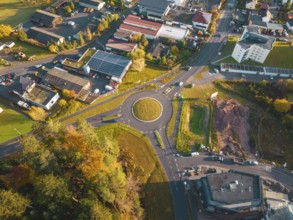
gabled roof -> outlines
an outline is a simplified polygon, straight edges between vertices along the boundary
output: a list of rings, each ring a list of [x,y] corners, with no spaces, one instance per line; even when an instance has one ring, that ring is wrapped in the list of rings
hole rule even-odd
[[[50,84],[57,87],[61,89],[73,90],[77,94],[79,94],[80,91],[89,84],[89,81],[80,77],[68,73],[68,72],[58,68],[54,68],[50,70],[49,70],[46,75],[44,81],[48,84]]]
[[[210,13],[200,11],[196,11],[193,19],[194,22],[205,24],[209,24],[211,22],[212,14]]]
[[[141,19],[140,17],[131,15],[128,15],[120,26],[120,29],[125,30],[127,30],[133,32],[137,32],[148,35],[156,37],[159,31],[162,26],[162,24],[160,23],[150,21]]]
[[[64,39],[64,37],[50,32],[45,30],[45,29],[34,27],[33,27],[29,29],[27,33],[28,37],[36,40],[42,43],[47,44],[49,42],[57,42],[62,39]]]
[[[111,38],[112,39],[109,39],[106,45],[106,47],[110,47],[109,48],[118,50],[128,52],[132,52],[137,46],[137,44],[132,42],[125,41]]]
[[[40,23],[43,23],[49,26],[51,25],[53,21],[57,18],[61,19],[61,16],[45,11],[41,10],[37,10],[32,16],[31,19],[32,21]]]
[[[36,82],[32,82],[34,81],[28,79],[28,78],[21,76],[20,75],[19,81],[13,88],[13,90],[18,92],[19,94],[23,95],[29,87],[30,87]]]
[[[166,10],[169,4],[173,2],[172,1],[162,0],[141,0],[138,2],[138,6],[141,7],[145,8],[148,11],[150,11],[163,14]]]
[[[98,6],[102,3],[104,2],[101,0],[81,0],[78,2],[82,3],[87,4],[94,6]]]

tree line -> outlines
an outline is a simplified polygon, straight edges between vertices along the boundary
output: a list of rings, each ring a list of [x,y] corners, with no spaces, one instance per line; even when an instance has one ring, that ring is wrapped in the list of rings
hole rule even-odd
[[[120,150],[118,144],[114,141],[106,138],[98,139],[93,128],[84,121],[78,121],[76,127],[71,126],[63,127],[60,123],[50,120],[47,122],[41,122],[34,125],[31,133],[20,138],[23,149],[20,158],[20,162],[6,168],[5,175],[0,175],[0,219],[117,219],[141,219],[143,216],[143,210],[141,207],[139,195],[139,187],[135,178],[132,173],[126,170],[120,160]]]

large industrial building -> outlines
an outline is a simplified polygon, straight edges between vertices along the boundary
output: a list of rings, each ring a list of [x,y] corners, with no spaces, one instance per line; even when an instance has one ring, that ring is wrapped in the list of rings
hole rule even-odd
[[[260,176],[246,173],[238,171],[231,170],[226,173],[221,173],[209,174],[199,180],[196,185],[197,189],[199,193],[203,208],[207,211],[213,213],[218,212],[231,214],[236,213],[246,213],[247,217],[251,211],[255,213],[260,212],[264,204],[263,203],[262,184]]]
[[[107,52],[99,50],[98,49],[96,53],[95,53],[84,67],[84,70],[86,74],[90,74],[90,72],[99,73],[105,75],[106,77],[113,78],[113,76],[116,80],[121,81],[124,76],[132,63],[131,59],[130,59],[126,57]]]

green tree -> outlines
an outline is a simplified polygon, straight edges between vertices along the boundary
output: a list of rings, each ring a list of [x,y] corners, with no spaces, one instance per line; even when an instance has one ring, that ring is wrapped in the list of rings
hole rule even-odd
[[[145,57],[147,60],[152,61],[153,59],[153,57],[151,53],[147,53]]]
[[[75,6],[73,2],[71,1],[68,2],[69,7],[73,10],[75,9]]]
[[[34,198],[35,202],[40,206],[43,211],[43,217],[45,213],[46,218],[53,219],[62,219],[62,216],[66,216],[66,210],[68,210],[71,204],[72,198],[72,193],[68,190],[68,185],[63,178],[55,176],[52,173],[47,175],[43,175],[38,177],[34,185],[35,189],[36,196]]]
[[[13,219],[14,219],[22,217],[26,209],[29,205],[30,203],[29,199],[26,198],[17,193],[15,193],[10,190],[6,190],[0,189],[0,219],[6,220]]]
[[[290,11],[291,7],[291,0],[288,0],[286,4],[285,9],[286,11]]]
[[[27,35],[23,29],[20,29],[18,32],[18,36],[19,40],[24,41],[26,41],[28,39]]]
[[[0,24],[0,39],[2,38],[9,37],[13,30],[13,28],[9,25]]]
[[[186,47],[187,42],[185,40],[181,40],[177,42],[177,47],[180,49],[182,49]]]
[[[276,111],[279,112],[284,113],[288,112],[291,108],[291,104],[285,99],[278,99],[274,100],[273,104]]]
[[[64,99],[60,99],[58,103],[58,107],[59,106],[62,108],[66,106],[67,105],[67,101]]]
[[[161,59],[161,63],[164,65],[168,64],[167,63],[167,59],[166,56],[163,56]]]
[[[58,53],[59,52],[59,48],[58,47],[55,43],[51,43],[48,47],[49,51],[53,53]]]
[[[85,43],[85,41],[82,34],[80,32],[78,36],[79,36],[79,39],[80,45],[84,45]]]
[[[132,62],[132,64],[131,69],[135,71],[140,72],[144,69],[145,65],[145,59],[141,58],[137,58],[138,59],[134,59]]]
[[[171,53],[174,55],[178,55],[179,54],[179,50],[177,46],[175,45],[174,44],[171,48]]]
[[[72,10],[70,6],[66,6],[65,8],[64,6],[64,12],[68,15],[73,12],[72,11]]]

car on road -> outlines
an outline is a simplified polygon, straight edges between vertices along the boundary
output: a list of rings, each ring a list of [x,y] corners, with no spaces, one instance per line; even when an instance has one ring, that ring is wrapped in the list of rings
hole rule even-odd
[[[35,68],[39,68],[42,67],[42,64],[39,64],[35,65]]]
[[[180,86],[183,86],[183,82],[179,82],[178,85],[178,86],[182,87]]]
[[[258,165],[258,162],[253,160],[250,160],[246,162],[249,164],[252,165]]]
[[[216,156],[212,156],[212,159],[216,161],[223,161],[224,159],[224,157],[219,155],[214,155]]]

